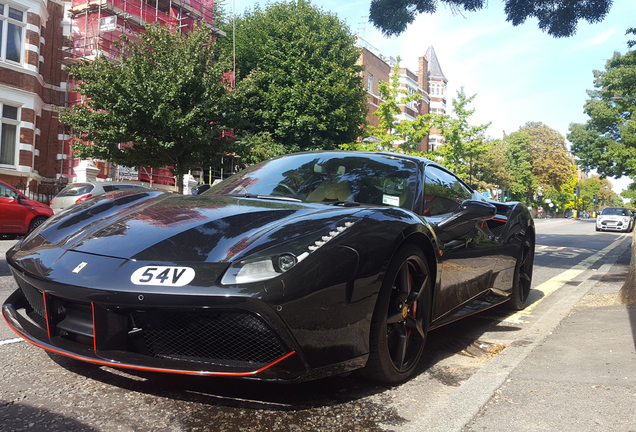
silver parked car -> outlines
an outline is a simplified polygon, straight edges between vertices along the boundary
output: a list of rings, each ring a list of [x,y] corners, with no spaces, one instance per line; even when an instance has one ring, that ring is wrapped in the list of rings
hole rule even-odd
[[[151,189],[148,187],[140,184],[116,182],[88,182],[84,183],[74,183],[67,186],[50,201],[50,206],[56,214],[65,208],[91,197],[118,190],[134,188],[138,188]]]

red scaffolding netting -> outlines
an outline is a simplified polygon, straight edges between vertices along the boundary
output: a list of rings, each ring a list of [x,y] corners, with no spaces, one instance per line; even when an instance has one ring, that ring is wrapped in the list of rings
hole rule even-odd
[[[216,12],[214,0],[73,0],[70,9],[72,21],[72,46],[68,52],[67,62],[72,63],[83,59],[90,60],[99,54],[118,59],[120,54],[114,43],[123,34],[132,39],[138,38],[148,24],[157,24],[170,27],[173,31],[188,32],[192,30],[195,23],[206,22],[213,27]],[[174,184],[174,178],[167,168],[153,170],[143,167],[139,167],[139,180],[167,185]],[[80,162],[73,153],[71,146],[76,139],[70,137],[64,141],[62,169],[63,177],[73,177],[73,168]],[[79,94],[72,91],[76,84],[71,81],[68,86],[69,90],[66,106],[70,107],[76,104],[84,102]],[[118,171],[109,168],[109,163],[94,161],[100,169],[99,178],[108,178]],[[233,77],[223,77],[231,82],[229,86],[233,86]]]

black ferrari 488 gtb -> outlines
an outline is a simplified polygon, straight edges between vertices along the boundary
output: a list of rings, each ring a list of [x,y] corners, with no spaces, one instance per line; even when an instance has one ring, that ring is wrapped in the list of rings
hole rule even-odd
[[[29,342],[47,350],[100,365],[164,372],[288,381],[303,381],[363,368],[365,375],[384,383],[397,383],[410,377],[421,357],[428,330],[506,301],[514,310],[524,308],[531,286],[535,239],[534,222],[527,208],[519,203],[500,203],[486,199],[440,165],[423,158],[390,153],[330,152],[289,154],[250,167],[199,195],[182,196],[150,189],[124,190],[85,200],[54,216],[7,252],[7,261],[19,287],[3,304],[2,313],[8,325]]]

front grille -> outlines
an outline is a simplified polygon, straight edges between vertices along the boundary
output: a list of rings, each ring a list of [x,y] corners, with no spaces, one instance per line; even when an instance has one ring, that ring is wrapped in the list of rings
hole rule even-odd
[[[500,225],[492,227],[490,227],[490,229],[494,236],[497,237],[501,236],[505,228],[505,224],[500,224]]]
[[[142,330],[143,340],[150,355],[158,358],[232,367],[260,367],[268,365],[289,352],[274,331],[259,316],[243,311],[202,312],[196,311],[184,311],[182,312],[136,312],[132,314],[134,325]]]
[[[23,294],[32,310],[27,312],[28,317],[40,327],[46,330],[46,311],[42,292],[20,278],[16,278],[19,286]]]

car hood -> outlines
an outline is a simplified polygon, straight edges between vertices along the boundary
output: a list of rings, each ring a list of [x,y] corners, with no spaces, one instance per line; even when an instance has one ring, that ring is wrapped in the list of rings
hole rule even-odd
[[[132,192],[125,191],[112,193],[90,199],[54,216],[43,228],[20,243],[9,253],[15,262],[34,253],[43,254],[53,250],[60,254],[70,251],[130,260],[165,262],[229,262],[258,251],[318,232],[359,211],[356,207],[345,208],[337,206],[211,195],[184,196],[156,191]]]
[[[625,218],[629,218],[629,216],[621,215],[600,215],[599,218],[603,220],[615,220],[617,221],[622,220]]]

